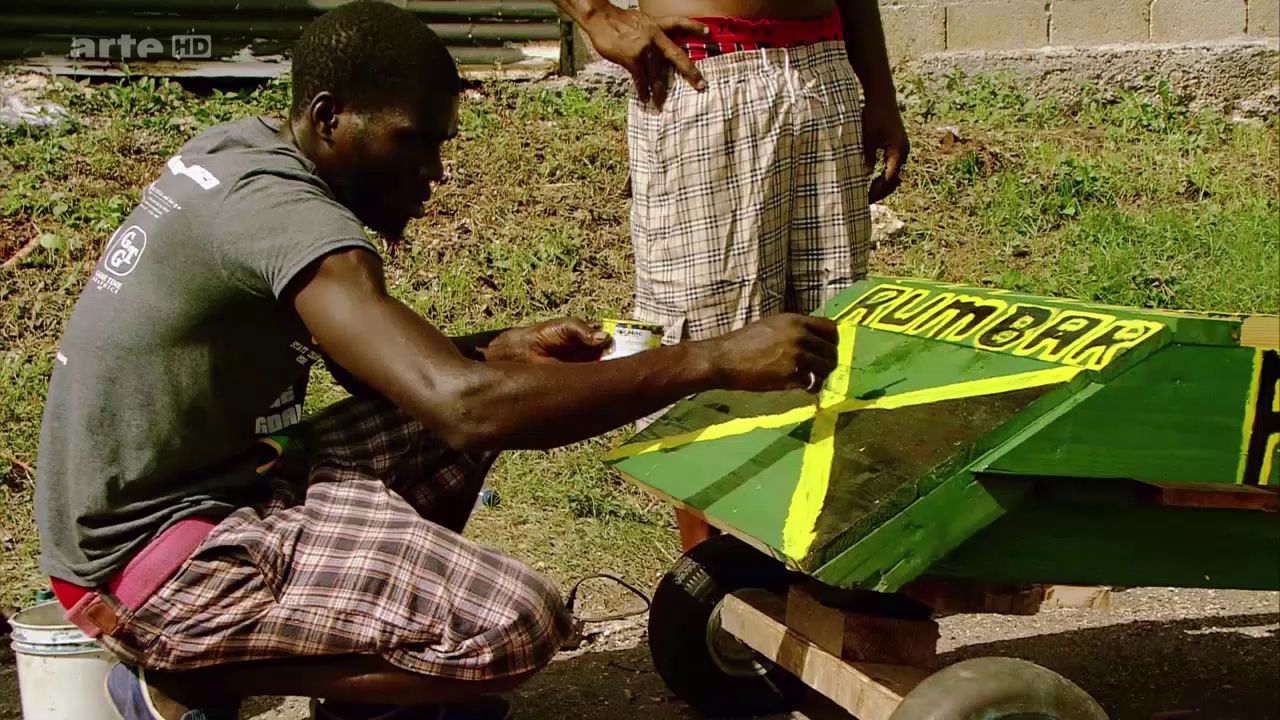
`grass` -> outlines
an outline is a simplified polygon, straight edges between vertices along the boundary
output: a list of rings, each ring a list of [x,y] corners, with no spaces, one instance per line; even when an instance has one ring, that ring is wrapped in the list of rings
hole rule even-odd
[[[1280,261],[1280,180],[1274,158],[1280,155],[1280,123],[1241,125],[1212,114],[1190,114],[1166,83],[1141,92],[1089,93],[1074,107],[1030,99],[1004,79],[952,77],[939,85],[912,78],[901,83],[914,150],[907,183],[888,203],[907,223],[906,232],[876,249],[872,265],[877,272],[968,282],[1128,305],[1276,313],[1280,303],[1276,274]],[[393,291],[448,332],[472,331],[571,314],[595,317],[628,311],[632,279],[626,222],[624,112],[622,102],[576,90],[496,85],[469,94],[462,107],[461,139],[447,151],[451,177],[387,268]],[[17,269],[0,278],[0,602],[26,603],[42,581],[33,568],[37,541],[29,510],[40,413],[54,346],[101,244],[137,200],[139,190],[187,137],[206,125],[254,113],[279,114],[285,106],[288,85],[276,82],[252,92],[193,96],[174,85],[143,80],[59,91],[78,122],[58,132],[0,131],[0,254],[37,236],[41,246]],[[491,480],[503,503],[476,516],[468,534],[527,560],[561,582],[605,570],[650,587],[678,553],[669,510],[625,485],[598,461],[617,434],[546,453],[510,453],[501,460]],[[307,405],[313,409],[343,396],[319,370]],[[940,125],[958,128],[962,141],[944,147],[935,132]]]

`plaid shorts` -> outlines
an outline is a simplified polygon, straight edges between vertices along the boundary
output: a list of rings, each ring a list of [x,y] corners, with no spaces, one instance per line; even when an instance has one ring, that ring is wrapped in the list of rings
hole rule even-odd
[[[120,629],[101,641],[122,657],[152,669],[183,670],[235,662],[353,654],[378,654],[397,667],[419,674],[466,681],[502,678],[535,670],[551,660],[570,630],[570,619],[554,586],[522,563],[471,542],[459,535],[496,454],[467,455],[451,449],[385,399],[351,398],[292,429],[285,455],[265,474],[263,498],[223,519],[173,578],[135,612],[106,597],[121,619]]]
[[[869,177],[863,155],[860,91],[843,42],[820,41],[797,47],[770,47],[710,54],[696,63],[708,83],[703,93],[677,80],[662,110],[631,98],[628,119],[629,168],[632,184],[631,234],[636,264],[635,319],[665,326],[664,344],[725,334],[759,318],[786,311],[811,312],[866,274],[870,246]]]

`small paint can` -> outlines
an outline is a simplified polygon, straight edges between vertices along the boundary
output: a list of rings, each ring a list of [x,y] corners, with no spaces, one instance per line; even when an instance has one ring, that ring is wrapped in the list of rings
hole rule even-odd
[[[497,492],[486,487],[479,492],[474,506],[474,510],[480,510],[484,508],[492,508],[498,506],[500,499]]]
[[[664,330],[661,325],[652,324],[629,320],[603,319],[601,323],[601,330],[611,336],[612,342],[609,347],[601,356],[601,360],[621,358],[660,347]]]

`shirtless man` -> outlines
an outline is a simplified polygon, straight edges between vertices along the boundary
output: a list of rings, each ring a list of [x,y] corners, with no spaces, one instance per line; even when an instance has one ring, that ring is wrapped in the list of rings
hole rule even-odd
[[[866,273],[870,238],[869,205],[896,190],[910,148],[898,109],[876,0],[641,0],[639,11],[620,10],[605,0],[558,0],[564,10],[584,27],[602,56],[629,69],[637,89],[630,106],[628,134],[633,201],[631,224],[637,271],[636,318],[665,326],[667,343],[719,335],[760,317],[783,311],[811,312]],[[870,176],[881,151],[885,170],[873,180]],[[685,81],[672,81],[671,65]]]
[[[121,720],[232,720],[244,697],[267,694],[326,698],[312,709],[318,720],[502,720],[509,708],[493,694],[511,689],[548,663],[571,628],[560,594],[532,568],[461,536],[486,472],[499,450],[554,447],[598,435],[692,393],[714,388],[767,391],[813,387],[835,368],[836,327],[829,320],[793,314],[769,318],[727,336],[595,363],[607,338],[574,319],[450,339],[388,293],[378,251],[365,226],[396,242],[442,176],[441,147],[456,135],[460,78],[445,45],[413,15],[390,4],[358,2],[343,6],[310,24],[292,55],[292,109],[284,121],[250,118],[209,128],[183,146],[142,191],[142,201],[108,241],[60,339],[41,426],[35,497],[41,564],[69,618],[123,659],[108,675],[107,693]],[[299,417],[309,368],[319,358],[353,396],[306,420]]]
[[[636,84],[628,115],[629,165],[633,199],[630,219],[636,271],[635,318],[665,327],[664,344],[714,337],[783,311],[810,313],[866,274],[870,249],[870,205],[897,189],[910,147],[899,113],[876,0],[640,0],[639,11],[621,10],[605,0],[556,0],[583,27],[602,56],[627,68]],[[703,531],[681,515],[682,535],[695,539]],[[885,169],[878,177],[870,178],[881,152]],[[643,429],[661,410],[637,423]]]

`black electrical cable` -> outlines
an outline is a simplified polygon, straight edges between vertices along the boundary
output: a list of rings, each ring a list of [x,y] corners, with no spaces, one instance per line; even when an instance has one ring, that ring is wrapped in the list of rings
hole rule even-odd
[[[568,593],[565,604],[568,611],[573,614],[579,588],[584,582],[594,579],[604,579],[611,580],[641,599],[644,603],[644,607],[639,610],[630,611],[601,617],[580,617],[573,615],[576,621],[582,623],[598,623],[624,619],[640,615],[648,611],[651,605],[651,600],[646,594],[619,578],[609,574],[602,573],[581,578]]]

